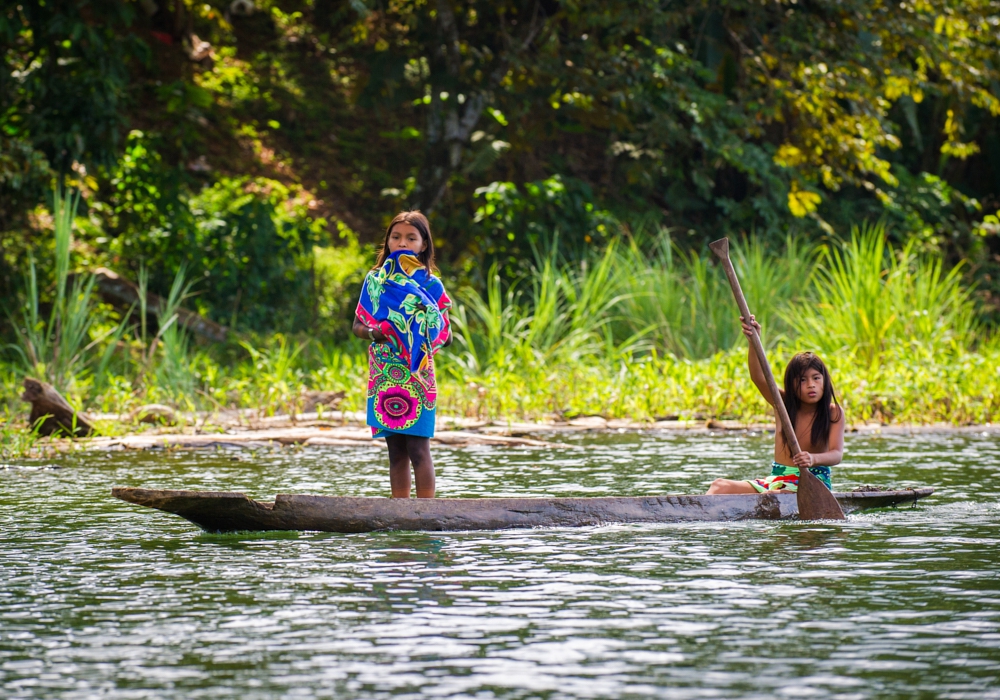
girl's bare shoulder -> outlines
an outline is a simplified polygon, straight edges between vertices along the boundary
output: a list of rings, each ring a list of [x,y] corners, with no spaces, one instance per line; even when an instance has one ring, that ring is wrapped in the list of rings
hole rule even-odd
[[[834,403],[830,403],[830,418],[831,424],[840,423],[844,416],[844,414],[842,407]]]

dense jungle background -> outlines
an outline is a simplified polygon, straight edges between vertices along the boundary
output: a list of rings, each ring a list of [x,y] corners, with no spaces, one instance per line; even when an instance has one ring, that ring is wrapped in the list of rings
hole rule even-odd
[[[0,11],[0,276],[3,385],[8,415],[18,411],[16,385],[24,375],[42,375],[84,408],[114,412],[157,399],[183,408],[288,410],[306,390],[344,390],[343,408],[363,407],[364,346],[348,334],[358,290],[388,221],[400,209],[419,208],[430,214],[442,277],[454,296],[458,342],[444,357],[444,410],[469,415],[751,416],[764,409],[743,378],[742,340],[725,280],[708,259],[706,242],[730,235],[746,290],[779,359],[805,347],[827,353],[847,406],[856,420],[982,422],[996,418],[1000,257],[1000,3],[996,0],[697,0],[462,1],[458,0],[10,0]],[[109,279],[135,286],[135,301],[109,290]]]

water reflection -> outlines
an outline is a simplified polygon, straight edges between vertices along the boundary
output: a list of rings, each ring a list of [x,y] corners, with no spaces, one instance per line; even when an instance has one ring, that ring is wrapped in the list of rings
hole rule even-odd
[[[1000,443],[987,435],[848,437],[848,463],[834,473],[841,489],[863,484],[934,485],[940,490],[925,506],[851,516],[845,523],[699,523],[471,533],[275,533],[205,534],[176,517],[140,509],[108,498],[110,484],[242,491],[266,501],[281,491],[383,496],[388,484],[382,454],[373,450],[315,449],[300,451],[76,455],[54,464],[0,470],[0,697],[113,697],[218,698],[439,696],[456,698],[765,697],[793,694],[820,697],[992,697],[1000,668],[1000,493],[996,475]],[[567,438],[575,449],[440,450],[436,455],[441,493],[450,496],[613,495],[700,492],[717,476],[757,477],[768,463],[769,436],[690,437],[635,433]]]

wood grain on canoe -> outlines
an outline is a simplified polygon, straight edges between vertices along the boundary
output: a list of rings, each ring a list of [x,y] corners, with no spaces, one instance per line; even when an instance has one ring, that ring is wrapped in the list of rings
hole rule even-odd
[[[701,495],[670,495],[639,497],[401,499],[278,494],[274,502],[258,502],[240,493],[114,487],[111,495],[125,501],[179,515],[211,532],[278,530],[304,530],[350,533],[384,530],[437,531],[489,530],[542,527],[575,527],[619,523],[663,523],[693,521],[732,521],[752,519],[778,520],[798,517],[795,494]],[[834,494],[845,512],[910,503],[933,493],[932,488]]]

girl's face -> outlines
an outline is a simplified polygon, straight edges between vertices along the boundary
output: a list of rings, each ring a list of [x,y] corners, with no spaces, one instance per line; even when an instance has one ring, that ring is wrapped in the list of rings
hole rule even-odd
[[[400,250],[407,250],[411,251],[415,254],[419,254],[424,250],[425,244],[419,230],[412,225],[405,223],[398,223],[392,229],[388,237],[388,246],[390,254]]]
[[[807,404],[816,404],[821,400],[824,390],[824,378],[822,373],[815,369],[810,368],[799,378],[798,391],[798,396],[800,401]]]

